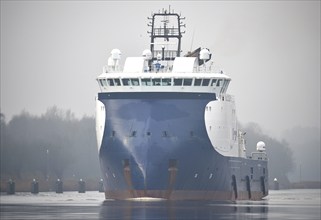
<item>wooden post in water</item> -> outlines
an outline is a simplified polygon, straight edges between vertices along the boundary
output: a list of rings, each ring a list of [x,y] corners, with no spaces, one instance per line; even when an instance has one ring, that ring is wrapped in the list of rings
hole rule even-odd
[[[104,192],[104,190],[103,179],[100,179],[98,187],[98,191],[100,192]]]
[[[59,179],[57,179],[56,184],[56,193],[63,193],[63,182]]]
[[[15,194],[15,183],[12,179],[9,179],[8,183],[7,181],[7,193],[8,195],[12,195]]]
[[[84,182],[81,178],[78,183],[78,192],[81,193],[85,193],[86,187],[85,180]]]
[[[277,179],[278,178],[274,178],[274,190],[279,190],[279,183]]]
[[[31,183],[31,193],[34,194],[38,194],[39,192],[39,185],[38,181],[35,180],[37,179],[33,179],[33,181]]]

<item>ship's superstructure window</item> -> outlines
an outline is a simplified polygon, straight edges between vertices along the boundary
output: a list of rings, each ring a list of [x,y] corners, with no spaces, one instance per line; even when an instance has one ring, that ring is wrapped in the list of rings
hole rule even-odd
[[[222,93],[226,92],[230,80],[211,78],[178,78],[174,77],[170,78],[160,78],[162,77],[157,78],[149,77],[150,78],[140,77],[138,78],[115,78],[99,79],[98,81],[101,87],[106,88],[106,87],[123,86],[135,86],[133,87],[140,86],[186,86],[205,87],[209,86],[214,87],[220,87],[221,94]]]
[[[183,82],[183,85],[186,86],[191,86],[192,84],[192,80],[194,79],[189,79],[185,78]]]
[[[202,86],[208,86],[210,81],[210,79],[203,79],[202,84]]]
[[[131,84],[130,83],[130,79],[126,78],[125,78],[121,80],[123,81],[122,82],[124,86],[130,86]]]
[[[114,86],[114,80],[112,79],[107,79],[108,85],[110,86]]]
[[[181,79],[177,78],[179,79],[174,79],[174,86],[181,86],[182,84],[183,79]]]
[[[123,81],[122,82],[124,86],[139,86],[139,79],[137,78],[125,78],[121,80]]]
[[[216,82],[216,79],[212,79],[211,86],[215,86]]]
[[[171,86],[172,82],[171,84],[171,78],[165,78],[163,79],[162,80],[162,86]]]
[[[120,80],[121,79],[116,79],[118,78],[114,79],[115,86],[120,86],[121,85]]]
[[[152,78],[153,86],[160,86],[161,84],[161,79],[159,78],[154,78],[153,80]]]
[[[194,86],[201,86],[202,80],[203,79],[195,79],[194,82]]]
[[[226,92],[229,84],[230,80],[222,80],[222,87],[221,92],[224,93]]]
[[[132,78],[131,81],[131,85],[135,86],[139,86],[139,79],[137,78]]]
[[[144,78],[142,79],[141,80],[142,86],[151,86],[152,85],[151,80],[150,78]]]

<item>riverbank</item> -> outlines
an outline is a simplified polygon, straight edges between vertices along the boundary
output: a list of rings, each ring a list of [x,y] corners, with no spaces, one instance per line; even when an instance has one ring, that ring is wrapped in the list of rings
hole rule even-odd
[[[321,182],[317,181],[303,181],[301,182],[295,182],[290,184],[290,189],[321,189]],[[33,178],[25,178],[20,180],[12,179],[15,183],[15,192],[31,192],[31,185],[33,181]],[[56,185],[57,179],[51,179],[47,180],[42,178],[37,179],[39,186],[39,192],[50,192],[56,190]],[[73,178],[68,179],[62,179],[63,185],[63,191],[78,191],[79,187],[79,179]],[[87,179],[82,179],[85,183],[85,191],[98,191],[100,186],[100,179],[96,178],[89,178]],[[4,178],[0,180],[0,192],[7,192],[7,187],[9,179],[8,178]],[[274,189],[274,186],[269,186],[270,189]]]
[[[57,179],[49,179],[48,181],[45,179],[37,179],[36,181],[38,182],[39,188],[39,192],[48,192],[55,191],[56,189],[56,185]],[[12,180],[15,184],[15,191],[18,192],[30,192],[31,190],[31,185],[33,181],[33,179],[31,178],[27,178],[22,180],[18,180],[12,179]],[[72,178],[74,179],[64,179],[60,180],[63,184],[63,191],[78,191],[79,187],[79,179]],[[98,191],[99,189],[100,179],[96,178],[90,178],[88,179],[82,179],[85,183],[85,190],[88,191]],[[9,179],[1,179],[0,182],[0,192],[7,192],[8,183]]]
[[[294,189],[321,189],[321,182],[319,181],[303,181],[299,182],[295,182],[291,183],[291,188]]]

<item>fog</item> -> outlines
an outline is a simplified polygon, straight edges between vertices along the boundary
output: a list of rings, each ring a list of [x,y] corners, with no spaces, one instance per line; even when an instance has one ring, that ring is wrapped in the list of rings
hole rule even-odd
[[[77,117],[94,114],[94,98],[98,90],[95,78],[102,70],[102,66],[106,64],[110,52],[114,47],[122,50],[123,60],[128,56],[140,56],[143,50],[149,47],[147,19],[151,12],[166,8],[170,4],[171,8],[185,16],[186,32],[182,39],[183,54],[190,50],[200,46],[209,48],[213,54],[213,60],[216,67],[233,78],[228,92],[236,96],[238,118],[243,123],[254,122],[260,124],[264,130],[279,138],[283,132],[296,126],[320,128],[320,1],[242,1],[238,2],[230,1],[175,1],[171,2],[161,1],[150,2],[146,1],[15,1],[1,1],[1,111],[10,119],[13,115],[18,114],[24,109],[38,115],[46,111],[49,106],[56,105],[64,109],[72,109]]]
[[[182,41],[183,54],[190,50],[200,46],[209,48],[213,54],[213,59],[216,69],[221,69],[232,78],[228,92],[235,95],[238,119],[242,125],[255,123],[261,130],[252,130],[270,140],[273,144],[285,147],[285,154],[292,152],[293,171],[287,170],[290,179],[296,181],[302,178],[310,180],[320,180],[320,25],[320,1],[171,1],[54,1],[1,1],[1,111],[5,116],[9,127],[24,110],[37,121],[42,120],[48,108],[55,105],[62,109],[70,109],[73,115],[73,120],[80,122],[85,118],[92,120],[94,116],[95,97],[99,89],[95,79],[107,62],[110,51],[114,48],[119,48],[122,52],[122,63],[127,56],[140,56],[143,50],[149,47],[147,18],[151,13],[171,5],[172,9],[186,17],[186,26]],[[62,148],[66,145],[56,143]],[[301,166],[301,176],[299,172]]]
[[[320,173],[321,166],[320,163],[320,154],[321,156],[320,147],[320,129],[313,127],[306,128],[300,127],[296,127],[287,131],[286,130],[284,137],[288,142],[293,152],[293,157],[295,165],[293,171],[289,175],[290,180],[294,181],[307,180],[305,179],[314,180],[320,180],[321,171]]]
[[[12,178],[17,179],[34,178],[41,179],[49,178],[53,180],[58,179],[91,178],[100,179],[100,174],[97,145],[95,135],[95,119],[92,117],[84,117],[80,119],[75,118],[74,114],[70,111],[61,110],[56,107],[51,107],[45,113],[40,116],[33,115],[27,112],[14,116],[8,123],[5,118],[5,115],[1,114],[1,143],[0,147],[1,157],[1,170],[0,174],[2,180]],[[282,187],[290,187],[290,181],[294,182],[303,181],[320,181],[320,143],[318,139],[319,131],[314,129],[297,128],[287,132],[289,142],[284,140],[280,141],[263,133],[262,130],[258,124],[251,123],[244,125],[239,125],[241,130],[246,131],[247,151],[247,155],[256,150],[256,142],[263,140],[266,144],[267,152],[269,159],[269,180],[271,185],[274,178],[278,179]],[[301,166],[301,174],[298,176],[298,166]]]
[[[270,183],[275,177],[279,180],[283,187],[289,187],[289,182],[314,181],[320,181],[320,130],[315,127],[305,128],[297,127],[285,132],[284,138],[281,141],[264,133],[259,125],[254,123],[249,123],[244,125],[240,125],[240,129],[246,132],[247,147],[247,151],[251,152],[255,151],[256,143],[261,140],[265,142],[269,161],[269,173]]]
[[[31,115],[30,113],[24,112],[15,116],[8,122],[5,121],[5,115],[1,114],[1,180],[10,179],[45,179],[56,180],[57,178],[64,179],[96,178],[96,180],[100,180],[100,173],[95,132],[95,120],[91,117],[84,117],[81,119],[76,119],[71,111],[65,111],[53,106],[40,116]]]

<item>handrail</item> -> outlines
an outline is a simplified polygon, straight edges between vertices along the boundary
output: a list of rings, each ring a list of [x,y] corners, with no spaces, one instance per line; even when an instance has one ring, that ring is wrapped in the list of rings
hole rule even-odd
[[[179,29],[177,28],[154,28],[153,34],[155,35],[159,35],[164,36],[162,35],[169,36],[173,36],[177,35],[178,37],[179,33]]]

